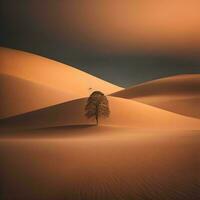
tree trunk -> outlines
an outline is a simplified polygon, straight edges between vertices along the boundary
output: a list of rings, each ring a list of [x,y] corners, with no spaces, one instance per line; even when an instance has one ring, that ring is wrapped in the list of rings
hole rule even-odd
[[[99,108],[97,104],[96,106],[96,124],[98,127],[98,122],[99,124],[98,119],[99,115],[98,117],[99,112]]]
[[[96,116],[96,124],[98,127],[98,113]]]

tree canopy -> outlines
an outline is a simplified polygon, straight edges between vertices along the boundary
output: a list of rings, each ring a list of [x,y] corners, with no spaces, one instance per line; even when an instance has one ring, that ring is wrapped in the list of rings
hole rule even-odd
[[[87,103],[85,107],[85,114],[87,118],[94,118],[96,119],[96,123],[98,126],[99,118],[99,117],[103,117],[104,118],[109,117],[110,113],[109,105],[107,97],[101,92],[99,91],[94,91],[90,96],[87,101]]]

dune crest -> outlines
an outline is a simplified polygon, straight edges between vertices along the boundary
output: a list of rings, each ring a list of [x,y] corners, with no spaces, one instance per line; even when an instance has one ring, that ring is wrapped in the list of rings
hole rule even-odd
[[[200,74],[188,74],[184,75],[179,75],[160,79],[144,83],[137,86],[122,90],[111,95],[114,96],[124,98],[131,99],[150,105],[163,109],[173,112],[193,117],[200,118],[200,109],[198,109],[200,102]]]
[[[108,97],[109,102],[110,106],[111,114],[109,118],[104,120],[100,119],[100,125],[119,126],[130,127],[139,130],[198,130],[200,127],[200,120],[187,117],[177,114],[173,113],[141,103],[121,98],[113,97]],[[2,120],[0,120],[0,127],[6,131],[7,127],[11,127],[14,129],[29,129],[42,128],[62,126],[79,125],[94,125],[96,120],[88,120],[84,115],[84,108],[86,103],[86,99],[84,98],[60,104],[39,110]]]
[[[46,84],[57,89],[65,91],[70,90],[76,92],[78,98],[82,98],[80,97],[86,96],[90,93],[89,90],[90,88],[94,90],[100,90],[107,94],[120,90],[121,88],[112,84],[95,77],[68,65],[63,64],[40,56],[25,52],[1,47],[0,50],[0,64],[1,68],[0,72],[10,75],[13,75],[20,78],[34,81],[42,84]]]
[[[1,102],[2,100],[4,105],[0,111],[0,118],[2,118],[20,114],[52,105],[88,96],[93,90],[99,90],[107,94],[120,90],[121,88],[112,84],[95,77],[70,66],[58,62],[39,56],[21,51],[0,47],[0,78],[2,83],[0,92],[1,96]],[[23,102],[25,99],[24,106],[22,106]],[[6,94],[8,89],[8,94]]]

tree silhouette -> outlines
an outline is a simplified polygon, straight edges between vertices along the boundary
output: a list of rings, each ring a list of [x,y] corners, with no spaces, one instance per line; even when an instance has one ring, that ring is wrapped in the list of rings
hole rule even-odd
[[[107,98],[102,92],[98,91],[94,91],[90,96],[87,101],[87,103],[85,107],[85,114],[87,118],[94,118],[96,119],[96,123],[98,126],[99,118],[100,117],[109,117],[110,112],[109,107],[108,99]]]

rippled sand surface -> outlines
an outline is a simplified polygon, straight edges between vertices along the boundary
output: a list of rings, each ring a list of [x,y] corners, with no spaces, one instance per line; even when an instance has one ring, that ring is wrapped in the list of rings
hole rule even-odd
[[[55,135],[49,129],[42,138],[40,133],[35,137],[0,138],[0,199],[5,200],[76,200],[163,200],[196,200],[200,199],[200,132],[155,132],[135,133],[130,129],[125,130],[119,129],[114,130],[110,129],[102,130],[98,132],[93,129],[94,133],[86,134],[64,135],[65,129],[57,130],[54,129]]]

